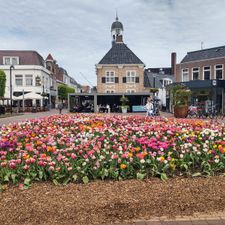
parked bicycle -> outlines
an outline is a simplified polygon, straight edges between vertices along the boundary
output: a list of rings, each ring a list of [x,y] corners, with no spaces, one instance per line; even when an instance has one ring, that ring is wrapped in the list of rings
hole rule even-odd
[[[187,118],[197,118],[198,116],[198,110],[197,106],[195,106],[191,105],[190,107],[189,105],[188,111]]]

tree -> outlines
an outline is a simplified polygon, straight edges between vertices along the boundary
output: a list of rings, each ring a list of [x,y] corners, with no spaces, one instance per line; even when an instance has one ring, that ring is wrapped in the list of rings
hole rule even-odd
[[[63,84],[60,84],[58,87],[58,95],[59,97],[62,101],[67,99],[69,93],[74,93],[75,91],[75,89]]]
[[[3,98],[5,93],[6,80],[6,76],[4,71],[0,70],[0,98]]]

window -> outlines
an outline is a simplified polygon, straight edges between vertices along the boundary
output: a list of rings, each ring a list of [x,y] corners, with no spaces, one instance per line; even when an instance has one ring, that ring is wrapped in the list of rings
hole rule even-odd
[[[3,56],[3,61],[4,65],[18,65],[19,63],[19,57],[12,57],[8,56],[10,57],[6,56]]]
[[[107,71],[106,74],[106,83],[115,83],[115,72],[113,71]]]
[[[4,64],[6,65],[10,65],[10,58],[6,57],[8,58],[4,58]]]
[[[33,84],[33,75],[25,75],[26,85],[27,86],[32,86]]]
[[[18,65],[18,61],[16,60],[19,58],[12,57],[12,65]]]
[[[189,80],[189,70],[187,69],[182,69],[182,82],[190,81]]]
[[[36,76],[35,81],[35,85],[37,86],[41,86],[41,78],[38,76]]]
[[[192,76],[193,80],[199,80],[199,68],[192,68]]]
[[[210,80],[210,74],[211,70],[210,72],[210,66],[205,66],[203,69],[203,79],[206,80]]]
[[[115,93],[115,91],[113,90],[107,90],[104,92],[109,93]]]
[[[220,65],[216,65],[215,68],[215,79],[223,79],[223,65],[222,64]]]
[[[165,79],[161,82],[163,82],[163,87],[165,87],[170,84],[172,83],[172,81],[168,79]]]
[[[135,80],[136,76],[136,71],[127,71],[126,76],[126,83],[135,83],[136,79]]]
[[[23,86],[23,75],[15,75],[15,80],[16,86]]]
[[[134,89],[128,89],[127,88],[126,93],[135,93],[137,91]]]

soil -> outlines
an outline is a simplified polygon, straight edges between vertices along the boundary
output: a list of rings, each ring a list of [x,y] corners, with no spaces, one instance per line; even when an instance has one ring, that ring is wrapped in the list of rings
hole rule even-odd
[[[51,183],[34,183],[30,189],[26,190],[21,190],[17,187],[9,187],[0,194],[0,210],[1,214],[0,219],[0,224],[4,225],[8,224],[13,225],[26,225],[30,224],[34,225],[38,224],[45,225],[59,225],[63,224],[67,225],[76,224],[82,225],[97,224],[105,224],[143,219],[151,219],[151,217],[166,216],[170,218],[183,215],[192,215],[197,212],[202,213],[209,213],[225,211],[225,177],[218,176],[207,178],[174,178],[164,182],[156,178],[142,181],[137,180],[117,181],[98,181],[87,184],[69,184],[66,186],[55,186]]]

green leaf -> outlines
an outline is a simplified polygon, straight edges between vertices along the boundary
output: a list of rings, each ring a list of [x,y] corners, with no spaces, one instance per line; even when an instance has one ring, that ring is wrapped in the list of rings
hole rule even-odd
[[[30,185],[30,183],[31,179],[29,178],[25,178],[24,183],[25,186],[29,187]]]
[[[67,185],[71,179],[69,176],[68,178],[64,180],[63,185]]]
[[[187,164],[183,164],[181,165],[187,172],[188,168],[188,165]]]
[[[89,178],[86,176],[82,178],[84,184],[87,184],[89,182]]]
[[[74,181],[76,181],[78,177],[75,173],[72,177]]]
[[[160,174],[160,178],[163,182],[164,181],[168,180],[168,178],[166,174],[167,173],[162,173]]]
[[[40,179],[41,181],[43,177],[43,171],[40,171],[39,169],[38,175]]]
[[[192,177],[197,177],[201,176],[201,173],[199,172],[192,174]]]
[[[4,181],[9,182],[9,178],[10,174],[6,174],[4,177]]]
[[[17,183],[16,182],[16,176],[18,175],[14,174],[11,174],[11,176],[13,184]]]
[[[59,183],[56,179],[53,179],[53,182],[56,186],[60,184]]]
[[[145,174],[141,173],[137,173],[137,179],[143,180],[145,178]]]

